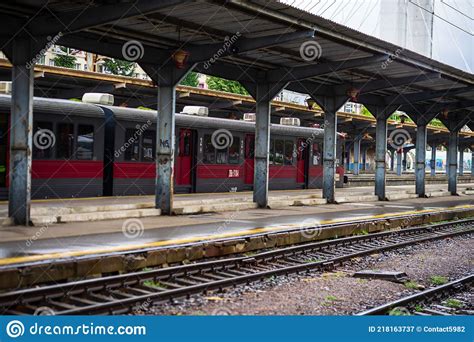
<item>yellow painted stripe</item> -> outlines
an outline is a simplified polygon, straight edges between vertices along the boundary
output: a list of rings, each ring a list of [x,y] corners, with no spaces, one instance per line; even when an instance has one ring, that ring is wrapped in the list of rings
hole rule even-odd
[[[280,225],[254,228],[231,233],[219,234],[197,237],[191,237],[187,238],[153,242],[141,244],[101,248],[77,251],[67,252],[49,253],[37,255],[25,256],[0,259],[0,265],[7,265],[53,259],[84,256],[96,254],[101,254],[134,250],[149,248],[183,244],[208,240],[242,236],[244,235],[257,234],[281,230],[285,230],[293,228],[303,228],[299,222],[294,224]],[[372,219],[376,219],[401,216],[415,214],[432,213],[442,211],[452,211],[462,209],[473,209],[474,205],[463,205],[451,207],[434,209],[415,210],[395,213],[388,213],[376,215],[356,217],[350,221],[344,218],[319,221],[314,222],[322,225],[326,225],[345,222],[350,223]]]

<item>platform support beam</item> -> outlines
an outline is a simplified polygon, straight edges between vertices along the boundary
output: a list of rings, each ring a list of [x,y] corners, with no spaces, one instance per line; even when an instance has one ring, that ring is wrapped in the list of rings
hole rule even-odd
[[[194,66],[194,64],[181,69],[169,62],[167,63],[153,65],[141,63],[140,65],[158,86],[157,102],[158,113],[156,127],[156,154],[155,158],[156,166],[155,195],[155,207],[161,210],[162,215],[171,215],[173,211],[174,173],[175,121],[176,87],[179,83]]]
[[[386,200],[386,166],[387,138],[387,120],[398,108],[398,106],[384,106],[365,105],[376,119],[376,142],[375,161],[376,165],[375,174],[375,194],[379,200]]]
[[[392,149],[390,151],[391,160],[390,161],[390,171],[394,171],[394,168],[396,156],[396,150]]]
[[[430,161],[431,175],[433,178],[436,174],[436,152],[437,146],[434,142],[431,147],[431,159]]]
[[[402,149],[400,149],[396,151],[397,157],[397,175],[400,176],[401,176],[402,172]]]
[[[457,160],[458,130],[453,130],[455,131],[450,131],[449,135],[448,150],[447,162],[448,166],[448,191],[453,195],[457,195]]]
[[[23,225],[28,225],[30,220],[31,178],[32,138],[33,106],[33,96],[34,68],[28,65],[31,52],[31,38],[21,37],[13,39],[12,50],[12,100],[10,124],[10,156],[9,185],[9,208],[8,215],[16,224]]]
[[[416,140],[416,163],[415,167],[416,189],[416,194],[420,197],[425,197],[425,180],[426,166],[425,162],[426,158],[426,153],[427,131],[427,125],[419,124],[417,125]]]
[[[365,146],[362,149],[362,170],[365,171],[366,171],[366,166],[367,152],[367,148],[369,147]]]
[[[458,169],[459,175],[463,175],[464,173],[464,147],[460,146],[459,149],[459,164]]]
[[[403,167],[403,171],[407,171],[407,166],[408,168],[407,161],[408,150],[403,150],[403,159],[402,163]]]
[[[259,208],[268,208],[269,173],[269,161],[270,139],[271,115],[271,102],[276,95],[284,89],[287,83],[273,83],[266,81],[268,75],[262,74],[256,83],[243,83],[243,84],[256,101],[256,114],[255,137],[255,153],[253,199]]]
[[[312,97],[324,111],[324,133],[323,156],[323,181],[322,188],[323,198],[327,200],[328,203],[335,203],[335,178],[337,163],[336,147],[337,141],[337,111],[350,99],[346,96],[328,96],[312,95]]]
[[[360,150],[362,137],[356,137],[356,138],[354,141],[354,172],[353,170],[354,175],[359,175],[360,161]]]
[[[471,147],[471,177],[473,177],[474,175],[474,151]]]

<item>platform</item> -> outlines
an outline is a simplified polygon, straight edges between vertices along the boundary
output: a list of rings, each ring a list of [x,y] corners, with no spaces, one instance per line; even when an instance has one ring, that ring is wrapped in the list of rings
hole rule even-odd
[[[265,209],[254,209],[192,215],[146,217],[138,219],[120,219],[95,222],[83,222],[59,224],[39,227],[2,227],[0,235],[0,267],[33,262],[43,262],[65,258],[75,258],[83,256],[166,246],[172,246],[207,240],[211,240],[287,230],[291,228],[302,228],[308,223],[324,226],[336,222],[363,222],[370,219],[381,218],[419,213],[431,213],[462,208],[474,208],[473,202],[474,196],[464,195],[447,197],[415,198],[383,202],[378,201],[320,205],[316,206],[293,206],[273,210]],[[51,205],[52,202],[35,202],[35,206],[42,205]],[[250,196],[245,194],[216,195],[217,196]],[[179,196],[177,202],[183,201],[190,196]],[[119,200],[131,202],[131,198]],[[72,205],[82,201],[71,201]],[[195,195],[204,199],[204,195]],[[348,189],[341,189],[343,194]],[[95,201],[105,201],[103,198]]]

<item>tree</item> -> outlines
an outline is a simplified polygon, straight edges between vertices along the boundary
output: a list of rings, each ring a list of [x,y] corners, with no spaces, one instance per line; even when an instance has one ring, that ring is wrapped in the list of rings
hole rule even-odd
[[[186,76],[180,83],[180,85],[188,86],[193,87],[197,87],[199,83],[198,79],[199,77],[199,75],[195,72],[191,72],[186,75]]]
[[[69,68],[75,68],[76,61],[76,57],[75,56],[67,55],[59,54],[61,55],[58,55],[53,59],[54,63],[55,66]]]
[[[237,81],[233,81],[217,77],[212,76],[208,76],[207,81],[209,89],[220,91],[228,92],[238,94],[244,95],[248,95],[249,94],[245,88]]]
[[[53,59],[54,63],[55,66],[69,68],[75,68],[76,62],[75,52],[76,50],[61,46],[56,46],[55,49],[57,53],[56,57]]]
[[[133,76],[133,74],[135,70],[135,63],[133,62],[125,61],[117,59],[109,58],[105,58],[104,61],[104,65],[107,71],[108,71],[113,74],[117,75],[126,76]]]

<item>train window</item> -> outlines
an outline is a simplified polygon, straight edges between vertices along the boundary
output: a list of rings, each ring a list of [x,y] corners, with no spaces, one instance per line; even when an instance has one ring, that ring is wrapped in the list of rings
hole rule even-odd
[[[219,164],[227,164],[228,162],[228,148],[224,148],[226,149],[217,149],[216,152],[216,163]]]
[[[58,159],[69,159],[73,156],[74,142],[74,128],[73,124],[61,123],[57,125],[56,144],[56,154]]]
[[[56,136],[55,138],[53,131],[53,124],[50,122],[35,122],[33,132],[33,159],[49,159],[52,154],[52,148],[55,143]]]
[[[145,161],[154,161],[155,157],[154,159],[156,148],[156,132],[151,130],[148,130],[143,133],[142,142],[142,160]]]
[[[322,147],[320,143],[313,143],[313,165],[318,166],[316,165],[321,165],[321,153]]]
[[[286,139],[284,143],[285,145],[284,164],[287,165],[293,165],[293,155],[295,151],[294,150],[294,145],[293,141],[287,140]]]
[[[134,129],[126,129],[124,147],[126,148],[124,154],[124,160],[129,161],[139,161],[139,149],[140,151],[139,142],[139,136],[138,132]]]
[[[90,125],[78,125],[77,144],[76,158],[82,160],[93,160],[94,134],[94,126]]]
[[[273,164],[276,165],[283,165],[284,159],[284,147],[285,145],[284,140],[279,140],[279,139],[274,141],[274,149]]]
[[[205,134],[203,137],[203,163],[206,163],[211,164],[215,163],[215,149],[212,143],[212,138],[210,134]]]
[[[234,137],[232,145],[229,148],[229,154],[228,163],[231,164],[239,164],[240,162],[240,138],[238,137]]]
[[[179,153],[180,156],[190,156],[191,154],[191,132],[189,131],[185,131],[181,133],[182,145],[181,143],[182,149]]]

